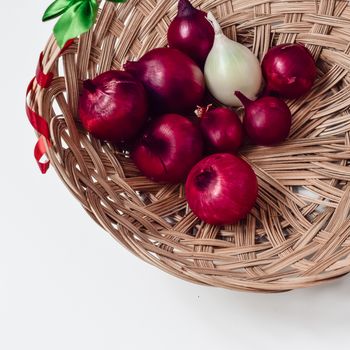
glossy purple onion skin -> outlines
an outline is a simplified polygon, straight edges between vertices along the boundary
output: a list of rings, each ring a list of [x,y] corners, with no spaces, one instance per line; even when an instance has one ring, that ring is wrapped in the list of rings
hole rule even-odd
[[[108,71],[98,76],[93,80],[86,80],[79,101],[79,113],[80,119],[85,129],[95,137],[104,140],[116,143],[130,140],[138,134],[145,123],[147,119],[147,107],[148,103],[145,89],[139,81],[135,80],[129,73],[121,71]]]
[[[237,97],[239,97],[245,108],[245,114],[243,122],[244,129],[251,142],[258,145],[271,146],[285,141],[288,137],[290,132],[292,121],[292,116],[290,110],[284,101],[276,97],[266,96],[255,101],[251,101],[237,91],[236,93]]]
[[[167,35],[169,47],[178,49],[190,57],[202,68],[203,68],[206,59],[213,45],[215,34],[212,26],[206,18],[206,13],[195,8],[191,4],[188,0],[179,0],[178,7],[178,13],[174,20],[170,24]]]
[[[151,103],[152,109],[156,114],[171,113],[179,113],[179,114],[191,112],[202,102],[205,90],[205,83],[203,73],[195,62],[177,49],[167,48],[159,48],[151,50],[147,53],[137,62],[128,62],[124,65],[124,69],[142,82],[147,90]]]
[[[178,183],[183,181],[193,166],[201,159],[203,151],[203,140],[198,126],[183,116],[176,114],[166,114],[155,120],[152,124],[145,132],[136,146],[132,153],[132,158],[142,174],[154,181],[158,182],[173,183]]]
[[[256,176],[250,165],[240,158],[231,154],[225,153],[218,153],[210,156],[202,160],[194,166],[187,178],[185,189],[187,201],[194,214],[206,223],[216,225],[233,224],[246,217],[253,207],[256,201],[258,193],[258,185]]]
[[[310,52],[306,47],[300,44],[283,44],[274,47],[269,50],[262,61],[262,68],[264,77],[267,83],[266,93],[275,93],[280,96],[286,98],[293,99],[301,97],[311,90],[317,76],[317,71],[315,61]]]
[[[212,109],[203,114],[200,119],[200,127],[209,152],[222,152],[235,153],[242,146],[244,138],[243,126],[237,114],[233,111],[224,107]]]

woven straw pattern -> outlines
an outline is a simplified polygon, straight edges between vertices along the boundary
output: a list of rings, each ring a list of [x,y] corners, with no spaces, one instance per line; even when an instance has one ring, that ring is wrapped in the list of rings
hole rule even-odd
[[[214,227],[200,222],[188,209],[182,185],[162,185],[153,183],[142,176],[127,155],[110,145],[91,138],[80,127],[77,112],[77,103],[82,81],[112,68],[118,70],[125,61],[138,58],[152,48],[166,45],[166,34],[169,23],[176,14],[176,0],[129,0],[124,4],[101,3],[98,21],[94,29],[77,40],[61,55],[54,39],[50,39],[44,51],[43,70],[53,72],[55,77],[49,88],[42,89],[36,83],[30,97],[30,107],[46,118],[50,125],[52,147],[49,152],[49,157],[58,174],[91,217],[129,250],[146,261],[176,276],[193,282],[233,289],[275,292],[314,285],[348,273],[350,269],[350,113],[348,107],[350,103],[350,9],[346,1],[326,0],[315,1],[251,0],[193,0],[193,5],[215,14],[227,35],[245,44],[261,59],[270,46],[288,42],[299,42],[307,45],[318,62],[319,75],[314,91],[296,101],[288,101],[294,117],[291,139],[280,146],[271,148],[251,147],[243,150],[242,155],[253,167],[259,179],[260,191],[258,202],[250,216],[239,224],[222,227]]]

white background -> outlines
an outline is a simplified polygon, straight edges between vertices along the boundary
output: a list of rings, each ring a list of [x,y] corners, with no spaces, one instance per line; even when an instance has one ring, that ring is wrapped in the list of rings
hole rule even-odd
[[[1,100],[1,126],[0,149],[1,158],[0,185],[0,350],[56,350],[199,349],[203,350],[224,349],[349,349],[350,335],[350,277],[343,278],[330,285],[276,295],[260,295],[229,291],[193,285],[174,278],[143,262],[126,251],[88,217],[75,199],[69,194],[52,169],[44,176],[40,174],[32,155],[35,137],[24,113],[24,94],[27,83],[32,78],[39,53],[51,31],[53,23],[41,24],[41,16],[49,1],[10,0],[3,3],[0,25]]]

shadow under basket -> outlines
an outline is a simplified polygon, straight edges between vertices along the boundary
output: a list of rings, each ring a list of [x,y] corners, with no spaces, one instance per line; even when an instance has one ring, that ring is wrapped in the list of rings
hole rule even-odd
[[[276,147],[250,147],[243,149],[240,155],[251,164],[258,176],[260,189],[257,204],[248,218],[238,224],[219,227],[203,224],[189,209],[185,198],[183,185],[163,185],[154,183],[142,176],[128,156],[113,145],[94,139],[81,128],[77,111],[78,97],[84,80],[111,69],[119,69],[128,60],[135,60],[151,49],[167,45],[166,31],[177,10],[177,0],[129,0],[122,4],[101,1],[97,24],[62,52],[52,36],[43,53],[42,65],[44,72],[51,72],[54,78],[48,87],[43,88],[35,80],[28,100],[30,108],[45,118],[50,128],[50,146],[47,155],[62,180],[91,217],[126,248],[145,261],[175,276],[195,283],[231,289],[264,292],[278,292],[320,284],[350,272],[350,73],[350,7],[347,1],[326,0],[312,1],[193,0],[193,5],[205,11],[212,11],[228,36],[246,45],[261,59],[270,47],[278,44],[298,42],[306,45],[317,61],[318,79],[312,91],[299,100],[287,101],[293,114],[292,134],[288,141]]]

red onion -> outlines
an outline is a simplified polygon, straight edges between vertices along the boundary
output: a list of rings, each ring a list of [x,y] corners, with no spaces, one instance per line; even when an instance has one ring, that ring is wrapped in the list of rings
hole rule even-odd
[[[214,39],[214,30],[212,26],[206,18],[206,13],[195,8],[191,4],[188,0],[179,0],[178,5],[178,13],[177,15],[170,25],[167,33],[168,41],[170,47],[178,49],[186,54],[190,57],[201,67],[203,67],[206,59],[213,45]]]
[[[144,55],[138,62],[128,62],[124,65],[124,69],[129,72],[143,83],[149,95],[152,105],[154,111],[160,113],[180,113],[192,112],[201,103],[205,90],[204,76],[199,67],[187,56],[178,50],[169,48],[158,48],[152,50]]]
[[[309,50],[301,44],[282,44],[270,49],[265,56],[262,63],[263,74],[267,82],[266,93],[274,92],[282,97],[289,98],[297,98],[307,93],[312,87],[317,75],[316,64]]]
[[[200,126],[204,139],[205,140],[209,151],[235,153],[242,144],[244,135],[242,124],[236,113],[228,108],[222,107],[210,110],[209,108],[198,108],[198,115],[200,118]]]
[[[118,143],[122,141],[127,141],[136,136],[144,124],[147,118],[147,99],[145,90],[141,83],[134,79],[129,73],[121,71],[108,71],[98,76],[93,80],[85,80],[82,94],[79,101],[79,115],[84,128],[94,136],[100,139]]]
[[[288,136],[291,128],[292,116],[290,111],[285,102],[278,98],[269,96],[263,97],[255,101],[250,100],[240,92],[236,92],[235,94],[241,101],[245,108],[245,115],[243,124],[246,132],[252,142],[259,145],[271,145],[279,143],[285,140]]]
[[[203,149],[203,143],[199,128],[187,118],[177,114],[167,114],[157,118],[143,135],[132,153],[132,157],[140,171],[146,176],[151,179],[158,182],[177,183],[185,179],[192,166],[201,158]]]
[[[251,210],[256,202],[258,191],[257,179],[255,174],[250,165],[243,160],[233,155],[226,153],[222,153],[212,155],[202,160],[196,165],[193,168],[188,176],[185,188],[187,201],[191,209],[200,219],[209,224],[219,225],[232,224],[245,217]]]

